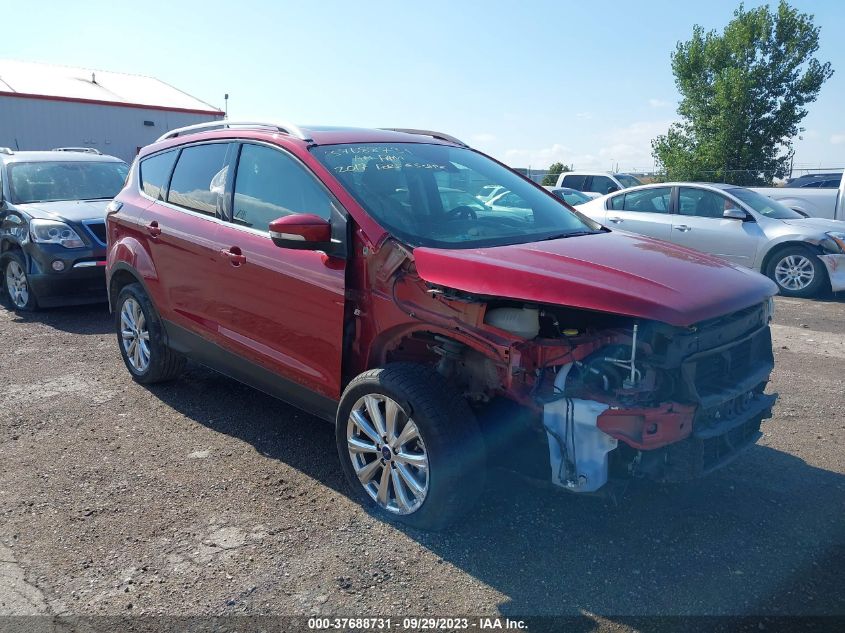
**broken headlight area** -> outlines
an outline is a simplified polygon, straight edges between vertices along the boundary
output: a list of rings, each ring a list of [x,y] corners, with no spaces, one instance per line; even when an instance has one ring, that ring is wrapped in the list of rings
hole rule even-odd
[[[574,492],[596,492],[615,476],[642,477],[665,481],[676,481],[699,477],[726,464],[759,437],[760,422],[770,416],[776,396],[763,393],[773,366],[768,305],[760,305],[685,329],[652,322],[640,322],[599,332],[586,328],[559,328],[559,340],[536,338],[535,347],[522,350],[524,364],[536,358],[539,365],[523,379],[533,379],[529,394],[538,407],[546,440],[552,482]],[[561,339],[567,342],[563,350],[559,344]]]

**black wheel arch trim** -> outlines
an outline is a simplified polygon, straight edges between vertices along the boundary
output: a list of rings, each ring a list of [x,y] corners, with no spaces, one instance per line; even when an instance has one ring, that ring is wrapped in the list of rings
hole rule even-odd
[[[128,272],[142,287],[147,296],[151,297],[147,284],[143,277],[137,270],[127,263],[121,261],[114,265],[109,273],[107,281],[107,293],[110,313],[114,311],[114,301],[119,293],[113,292],[112,287],[114,277],[116,272]]]
[[[771,248],[765,255],[761,264],[760,270],[763,274],[767,274],[767,270],[773,259],[778,253],[788,248],[801,247],[813,252],[814,254],[818,255],[825,254],[822,248],[809,242],[791,240],[780,243]]]

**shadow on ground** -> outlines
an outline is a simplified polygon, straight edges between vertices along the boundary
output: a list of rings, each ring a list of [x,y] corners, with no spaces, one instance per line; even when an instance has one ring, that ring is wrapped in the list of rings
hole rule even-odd
[[[8,302],[2,306],[9,311],[12,323],[39,323],[58,330],[74,334],[90,335],[105,334],[113,331],[114,327],[107,303],[43,309],[33,312],[13,311],[9,309]]]
[[[610,616],[670,614],[752,614],[787,615],[845,613],[845,592],[841,592],[845,559],[843,513],[845,506],[845,476],[811,466],[789,454],[758,444],[730,466],[704,480],[674,487],[636,481],[616,504],[606,499],[576,496],[528,484],[502,470],[493,474],[487,492],[468,520],[445,533],[435,534],[399,529],[442,558],[508,597],[499,607],[504,616],[576,615],[586,612]],[[336,456],[333,432],[328,424],[204,368],[194,366],[174,385],[151,388],[155,395],[180,412],[211,429],[250,442],[261,455],[286,463],[336,491],[347,492]]]

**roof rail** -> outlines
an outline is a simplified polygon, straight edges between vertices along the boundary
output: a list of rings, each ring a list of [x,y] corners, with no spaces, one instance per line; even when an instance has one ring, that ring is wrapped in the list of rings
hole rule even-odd
[[[444,133],[428,130],[404,128],[381,128],[385,130],[411,134],[428,136],[439,140],[443,140],[449,142],[465,147],[469,147],[467,144],[452,136]]]
[[[7,147],[0,147],[0,154],[14,155],[14,151],[11,148]]]
[[[299,126],[288,123],[279,123],[232,121],[224,120],[222,121],[213,121],[177,128],[166,133],[159,137],[156,142],[158,142],[187,134],[191,134],[218,129],[228,129],[236,127],[249,128],[263,128],[274,129],[280,132],[294,137],[304,141],[312,141],[311,137],[306,134]]]
[[[102,155],[102,152],[101,152],[95,148],[89,147],[62,147],[58,148],[54,148],[50,151],[71,152],[75,152]]]

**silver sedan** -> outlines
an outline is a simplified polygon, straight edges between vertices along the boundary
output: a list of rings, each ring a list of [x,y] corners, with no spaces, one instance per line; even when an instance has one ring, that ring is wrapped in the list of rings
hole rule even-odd
[[[775,281],[784,296],[811,297],[826,288],[836,291],[845,290],[845,222],[815,218],[806,218],[777,202],[748,189],[726,184],[700,183],[660,183],[627,189],[579,205],[579,211],[606,226],[646,235],[715,255],[765,274]]]

